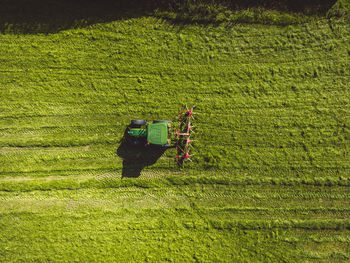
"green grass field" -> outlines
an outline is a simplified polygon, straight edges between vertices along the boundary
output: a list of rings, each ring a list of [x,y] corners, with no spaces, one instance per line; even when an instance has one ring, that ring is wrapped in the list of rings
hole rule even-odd
[[[350,44],[350,25],[345,18],[317,18],[305,23],[284,26],[256,24],[176,24],[151,15],[125,18],[58,30],[49,34],[11,31],[11,25],[1,25],[0,42],[0,262],[70,262],[75,261],[120,262],[348,262],[350,258]],[[194,162],[179,171],[173,160],[174,150],[170,149],[153,165],[144,168],[139,178],[121,178],[123,161],[117,153],[124,131],[131,119],[163,119],[176,120],[179,108],[184,103],[197,105],[195,155]]]

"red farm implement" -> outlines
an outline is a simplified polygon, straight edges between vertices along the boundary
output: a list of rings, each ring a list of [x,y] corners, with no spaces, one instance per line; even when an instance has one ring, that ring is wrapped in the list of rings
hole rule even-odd
[[[190,109],[185,105],[180,109],[178,121],[178,128],[175,128],[175,145],[176,151],[175,156],[175,160],[179,167],[183,167],[186,161],[192,162],[191,157],[194,155],[190,153],[192,146],[193,141],[191,137],[194,134],[192,122],[194,119],[193,115],[197,113],[194,112],[194,105]]]

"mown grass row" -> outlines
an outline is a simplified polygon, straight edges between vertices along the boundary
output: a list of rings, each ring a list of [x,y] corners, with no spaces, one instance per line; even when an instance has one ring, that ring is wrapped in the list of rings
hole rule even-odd
[[[237,220],[227,219],[212,219],[205,214],[193,215],[193,212],[187,214],[187,212],[179,214],[177,218],[171,218],[174,213],[169,216],[166,211],[159,211],[155,213],[151,210],[141,211],[144,213],[143,218],[148,219],[140,221],[128,214],[128,210],[125,211],[107,212],[102,216],[101,212],[85,214],[71,214],[62,212],[59,214],[48,214],[32,213],[27,211],[7,213],[1,214],[2,224],[2,228],[4,223],[14,217],[23,220],[24,222],[29,221],[36,217],[39,218],[45,218],[45,221],[50,220],[59,224],[65,225],[69,219],[89,222],[94,223],[101,219],[108,220],[112,217],[119,218],[121,214],[125,216],[125,220],[116,220],[113,224],[113,229],[118,231],[133,230],[139,230],[143,231],[152,230],[161,230],[165,231],[169,230],[173,231],[183,229],[194,229],[202,231],[207,231],[211,229],[216,230],[230,230],[235,231],[239,229],[255,230],[288,229],[294,228],[308,230],[350,230],[350,219],[307,219],[309,220],[295,219],[288,220],[286,219],[271,220],[263,219],[241,219]],[[94,226],[96,231],[103,231],[110,228],[104,225]],[[68,217],[62,221],[62,216]],[[201,213],[200,210],[195,212]],[[91,225],[87,228],[91,228]]]
[[[129,187],[134,186],[144,188],[150,188],[165,187],[177,185],[190,185],[205,184],[232,185],[274,185],[297,186],[303,185],[324,186],[349,186],[350,182],[350,179],[346,177],[325,177],[303,178],[276,178],[256,177],[248,176],[244,177],[222,176],[209,176],[197,174],[196,176],[173,176],[171,175],[165,178],[157,178],[152,180],[139,178],[138,179],[128,178],[122,180],[118,177],[96,178],[89,178],[83,177],[80,179],[73,176],[70,177],[34,179],[34,178],[14,180],[8,179],[2,179],[0,182],[0,191],[24,191],[43,190],[66,189],[103,188],[112,188]]]
[[[317,229],[341,230],[348,229],[348,220],[349,209],[345,207],[335,207],[330,209],[323,207],[287,207],[286,209],[267,207],[226,207],[222,208],[212,207],[207,208],[202,206],[198,203],[196,209],[191,208],[191,203],[186,203],[179,195],[176,199],[166,199],[164,203],[172,202],[172,206],[158,205],[151,207],[155,200],[142,200],[142,208],[132,207],[124,208],[127,204],[125,199],[122,205],[115,201],[98,199],[92,200],[55,200],[49,199],[43,200],[39,203],[28,195],[28,199],[9,198],[5,201],[1,200],[2,205],[13,210],[9,212],[2,208],[1,213],[2,217],[18,216],[30,214],[34,217],[41,213],[42,209],[46,209],[46,214],[59,213],[66,213],[70,216],[81,213],[90,214],[91,219],[100,217],[102,213],[106,213],[106,217],[114,217],[115,221],[120,221],[125,224],[124,217],[128,218],[127,223],[135,222],[144,217],[148,221],[161,216],[169,219],[173,218],[177,218],[181,221],[190,221],[195,218],[200,217],[211,226],[215,223],[216,227],[222,221],[225,225],[232,221],[236,224],[243,222],[241,226],[223,227],[231,230],[238,229],[242,229],[245,225],[248,230],[248,224],[243,223],[257,221],[257,228],[263,229],[274,228],[285,228]],[[318,223],[312,228],[311,227],[314,221]],[[263,221],[265,222],[265,227],[260,226]],[[24,205],[30,207],[26,209],[22,209]],[[136,198],[134,196],[134,200],[140,200],[140,197]],[[336,225],[331,227],[332,222]],[[307,228],[306,223],[311,225]],[[144,204],[148,201],[148,206]],[[276,200],[272,201],[277,204]]]
[[[31,191],[18,191],[14,192],[4,191],[0,192],[4,204],[3,208],[6,212],[6,204],[13,205],[18,201],[19,202],[17,207],[26,209],[21,203],[27,201],[32,204],[31,208],[38,207],[42,204],[61,204],[64,206],[71,201],[74,203],[89,206],[83,209],[89,209],[90,204],[92,211],[100,203],[102,208],[104,206],[119,209],[123,207],[135,209],[140,208],[148,208],[152,209],[160,207],[166,207],[170,209],[174,207],[187,208],[191,207],[191,202],[195,202],[197,207],[206,208],[229,207],[238,206],[246,207],[249,204],[258,208],[274,208],[279,214],[279,208],[283,206],[286,210],[296,208],[303,207],[307,210],[322,208],[327,209],[336,208],[344,208],[349,207],[347,187],[301,186],[260,185],[206,185],[196,184],[194,185],[172,186],[149,188],[136,187],[102,188],[68,189],[48,189],[44,191],[37,190]],[[95,200],[101,200],[96,203]],[[88,200],[85,196],[89,196]]]

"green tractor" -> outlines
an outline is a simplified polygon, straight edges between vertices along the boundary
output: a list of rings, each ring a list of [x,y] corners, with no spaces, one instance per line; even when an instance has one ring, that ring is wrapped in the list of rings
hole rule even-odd
[[[175,161],[181,168],[185,161],[192,161],[190,157],[194,155],[190,153],[191,144],[193,140],[191,136],[194,133],[192,123],[193,115],[196,113],[193,111],[195,107],[188,108],[185,104],[180,110],[177,125],[173,126],[172,122],[168,120],[156,120],[149,124],[144,120],[132,120],[126,130],[125,139],[129,145],[137,147],[155,147],[159,149],[175,148]]]

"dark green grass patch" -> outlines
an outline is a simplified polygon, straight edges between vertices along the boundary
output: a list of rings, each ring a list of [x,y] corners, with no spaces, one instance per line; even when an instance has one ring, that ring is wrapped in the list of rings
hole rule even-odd
[[[328,16],[333,16],[337,14],[343,14],[346,10],[340,0],[335,4],[336,1],[263,1],[220,1],[192,0],[190,1],[171,1],[165,6],[160,5],[156,10],[155,14],[160,17],[164,18],[176,23],[199,23],[206,24],[227,22],[235,24],[238,23],[261,24],[277,25],[282,26],[309,22],[318,17],[323,16],[328,12]]]
[[[347,14],[349,5],[347,0],[331,1],[318,0],[306,1],[294,1],[290,0],[276,1],[267,0],[263,1],[247,1],[205,0],[167,1],[121,0],[117,1],[105,0],[99,2],[75,0],[71,1],[35,0],[30,1],[22,0],[12,1],[2,0],[0,14],[0,32],[5,33],[35,34],[42,33],[47,34],[69,29],[82,28],[98,23],[106,23],[119,20],[149,16],[155,16],[176,23],[197,23],[214,24],[226,22],[233,23],[249,23],[276,25],[286,25],[302,23],[312,21],[327,13],[328,17],[341,17]]]

